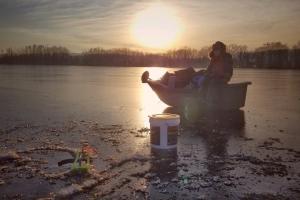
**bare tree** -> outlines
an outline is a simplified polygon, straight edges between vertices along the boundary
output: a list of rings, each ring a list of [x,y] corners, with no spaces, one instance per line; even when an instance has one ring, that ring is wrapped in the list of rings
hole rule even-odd
[[[293,49],[300,49],[300,41],[298,41],[293,47]]]
[[[288,49],[288,46],[287,45],[280,42],[267,42],[269,43],[265,43],[263,46],[256,48],[256,51],[260,51],[275,50],[284,50]]]

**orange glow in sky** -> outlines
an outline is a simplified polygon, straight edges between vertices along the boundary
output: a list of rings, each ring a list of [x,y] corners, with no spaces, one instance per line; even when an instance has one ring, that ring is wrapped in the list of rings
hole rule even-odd
[[[160,49],[164,49],[168,48],[174,44],[179,37],[182,31],[182,27],[179,20],[175,15],[171,8],[164,5],[160,3],[153,5],[146,9],[138,13],[135,18],[132,27],[132,32],[134,39],[141,45],[145,47],[155,48]]]

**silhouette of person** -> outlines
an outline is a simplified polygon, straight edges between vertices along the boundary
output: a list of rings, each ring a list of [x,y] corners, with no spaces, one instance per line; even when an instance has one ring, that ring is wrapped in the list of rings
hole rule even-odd
[[[206,77],[209,82],[225,83],[229,82],[233,74],[233,60],[231,54],[227,53],[226,50],[226,46],[223,42],[218,41],[212,45],[212,50],[209,54],[210,59],[211,59],[209,64],[205,73]]]

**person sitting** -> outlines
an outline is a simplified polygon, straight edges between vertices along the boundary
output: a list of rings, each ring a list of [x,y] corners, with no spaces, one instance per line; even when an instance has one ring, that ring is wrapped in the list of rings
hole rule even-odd
[[[210,81],[208,82],[219,83],[228,83],[230,80],[233,74],[233,60],[231,54],[227,53],[226,50],[226,46],[223,42],[218,41],[212,45],[212,50],[209,54],[210,59],[211,59],[205,73],[206,79]]]
[[[209,84],[225,84],[229,82],[233,74],[233,63],[232,56],[228,53],[226,51],[226,46],[223,42],[218,41],[212,45],[212,50],[209,54],[210,60],[210,62],[206,70],[201,70],[197,72],[196,73],[192,79],[191,82],[194,88],[207,88]]]
[[[210,84],[225,84],[229,82],[233,74],[233,60],[231,54],[226,52],[226,45],[218,40],[217,42],[212,45],[212,50],[209,54],[210,62],[206,70],[201,70],[196,72],[192,67],[176,71],[172,73],[167,72],[161,79],[163,84],[168,85],[169,83],[170,77],[173,76],[175,77],[175,88],[182,88],[190,85],[194,88],[206,87]]]

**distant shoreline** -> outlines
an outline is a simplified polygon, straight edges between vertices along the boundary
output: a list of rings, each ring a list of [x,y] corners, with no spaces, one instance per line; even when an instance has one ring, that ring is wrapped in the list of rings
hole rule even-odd
[[[210,61],[209,52],[211,51],[210,47],[199,49],[194,49],[187,47],[172,50],[162,53],[152,53],[132,50],[127,48],[119,49],[112,49],[92,48],[85,52],[74,54],[64,47],[54,46],[32,45],[19,49],[8,49],[0,55],[0,64],[17,65],[63,65],[88,66],[127,67],[137,67],[160,66],[167,67],[171,66],[175,68],[190,67],[205,67],[209,65]],[[267,69],[300,69],[300,46],[296,48],[291,49],[280,43],[268,43],[254,51],[247,51],[246,47],[238,45],[228,45],[227,50],[232,56],[234,66],[238,66],[238,68],[249,68],[254,69],[258,68]]]
[[[44,67],[48,67],[52,66],[57,67],[70,67],[74,66],[83,67],[101,67],[120,68],[132,67],[137,68],[143,68],[141,67],[148,68],[158,67],[165,68],[178,68],[178,69],[182,68],[186,68],[191,67],[199,69],[204,69],[207,67],[205,66],[201,67],[197,66],[116,66],[98,65],[79,65],[69,64],[71,65],[65,64],[54,64],[56,65],[50,64],[0,64],[0,68],[2,66],[32,66],[39,67],[37,66]],[[296,71],[300,70],[300,68],[269,68],[251,67],[239,67],[235,66],[232,68],[237,69],[247,69],[266,70],[296,70]]]

